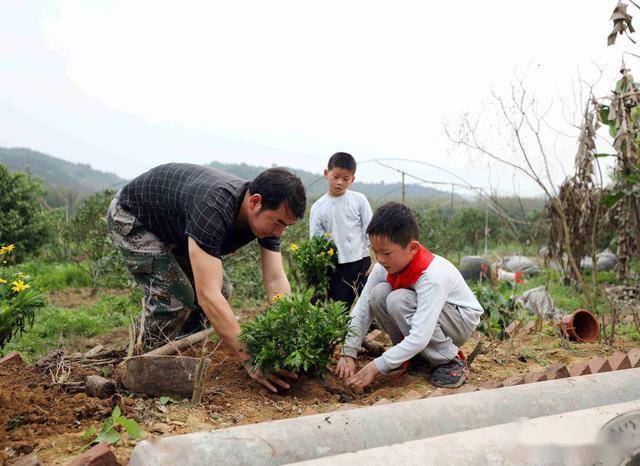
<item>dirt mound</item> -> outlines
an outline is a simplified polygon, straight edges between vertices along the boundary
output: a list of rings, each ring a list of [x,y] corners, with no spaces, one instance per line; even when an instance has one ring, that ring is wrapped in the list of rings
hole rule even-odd
[[[71,431],[82,431],[82,426],[90,420],[102,418],[112,411],[112,401],[86,397],[85,393],[66,394],[57,387],[50,385],[51,379],[30,367],[14,365],[8,367],[0,366],[0,444],[4,446],[4,451],[0,451],[0,464],[9,456],[20,455],[33,451],[39,439]]]

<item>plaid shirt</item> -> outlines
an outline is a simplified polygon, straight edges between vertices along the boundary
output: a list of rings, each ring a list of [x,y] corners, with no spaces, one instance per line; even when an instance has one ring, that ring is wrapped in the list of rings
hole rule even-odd
[[[171,163],[155,168],[139,176],[122,188],[119,197],[119,204],[138,219],[143,226],[163,241],[175,245],[177,254],[187,254],[187,237],[192,237],[201,249],[218,258],[230,253],[256,238],[248,228],[240,229],[236,227],[236,218],[248,187],[249,182],[222,171],[193,164]],[[279,251],[280,242],[277,237],[257,239],[261,246],[272,251]]]

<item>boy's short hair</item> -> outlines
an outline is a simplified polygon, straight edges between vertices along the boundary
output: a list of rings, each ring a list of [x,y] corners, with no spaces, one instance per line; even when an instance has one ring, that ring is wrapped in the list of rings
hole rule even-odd
[[[300,178],[285,168],[270,168],[259,174],[249,185],[248,190],[250,194],[260,194],[262,197],[262,208],[266,210],[277,210],[283,203],[297,220],[304,216],[306,205],[306,194],[304,186]]]
[[[395,202],[388,202],[376,210],[369,224],[366,233],[371,236],[378,236],[386,238],[391,242],[398,244],[403,247],[406,247],[410,241],[419,239],[419,230],[415,214],[410,208],[403,204]]]
[[[328,162],[327,170],[330,170],[336,167],[345,169],[350,171],[355,174],[357,165],[355,160],[353,156],[347,153],[343,152],[337,152],[331,156]]]

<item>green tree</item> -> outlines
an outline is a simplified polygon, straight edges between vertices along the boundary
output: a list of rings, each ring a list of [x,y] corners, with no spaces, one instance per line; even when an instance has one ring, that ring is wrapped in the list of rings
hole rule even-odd
[[[77,209],[67,225],[66,236],[72,245],[72,249],[78,258],[88,260],[90,265],[88,271],[91,276],[94,290],[101,285],[110,286],[122,284],[123,278],[128,277],[122,256],[114,244],[109,233],[106,220],[106,215],[109,205],[115,194],[115,190],[106,190],[87,197]]]
[[[31,178],[28,174],[20,172],[10,173],[5,165],[0,164],[0,242],[4,244],[16,244],[16,259],[20,261],[26,254],[36,252],[48,239],[48,226],[46,211],[41,200],[46,191],[38,179]]]

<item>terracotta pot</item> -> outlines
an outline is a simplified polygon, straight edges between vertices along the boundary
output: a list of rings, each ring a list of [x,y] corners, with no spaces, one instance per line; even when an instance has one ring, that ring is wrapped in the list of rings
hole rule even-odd
[[[578,309],[570,315],[563,316],[560,322],[556,324],[563,336],[568,338],[569,340],[588,343],[593,341],[598,338],[599,330],[599,326],[596,318],[590,311],[582,309]]]

